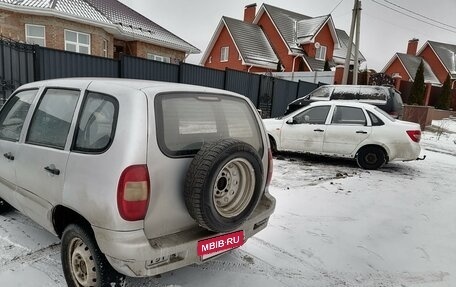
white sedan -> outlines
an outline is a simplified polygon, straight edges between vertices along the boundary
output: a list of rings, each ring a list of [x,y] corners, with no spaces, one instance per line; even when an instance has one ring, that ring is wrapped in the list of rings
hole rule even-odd
[[[419,142],[421,137],[421,130],[418,124],[394,119],[379,108],[368,104],[343,101],[333,101],[329,102],[315,102],[290,114],[280,118],[263,120],[269,136],[272,151],[286,151],[318,154],[343,157],[354,158],[360,167],[367,169],[376,169],[393,160],[408,161],[418,159],[421,150]]]

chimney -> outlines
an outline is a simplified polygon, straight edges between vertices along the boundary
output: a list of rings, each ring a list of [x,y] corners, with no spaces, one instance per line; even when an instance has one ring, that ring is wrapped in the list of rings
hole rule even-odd
[[[244,21],[250,23],[252,23],[255,18],[256,12],[256,3],[255,3],[245,6],[244,11]]]
[[[416,56],[418,45],[419,39],[415,38],[414,38],[410,40],[409,39],[407,50],[407,54],[410,55]]]

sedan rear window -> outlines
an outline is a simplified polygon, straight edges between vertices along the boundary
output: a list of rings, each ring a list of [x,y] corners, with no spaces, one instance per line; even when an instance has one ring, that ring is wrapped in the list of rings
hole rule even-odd
[[[389,120],[393,122],[396,121],[393,117],[386,112],[381,109],[377,107],[375,107],[375,110],[384,116]]]
[[[225,138],[235,138],[250,144],[262,154],[263,148],[260,131],[258,125],[254,112],[246,101],[240,98],[222,95],[208,94],[182,93],[178,94],[162,94],[157,96],[155,100],[156,118],[156,123],[159,145],[163,152],[169,156],[183,156],[195,154],[200,149],[203,144],[207,142]]]

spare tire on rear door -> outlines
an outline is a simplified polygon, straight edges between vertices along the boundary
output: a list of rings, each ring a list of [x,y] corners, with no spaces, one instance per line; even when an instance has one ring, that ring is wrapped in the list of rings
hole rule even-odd
[[[262,193],[263,178],[264,174],[262,161],[258,153],[250,144],[234,139],[224,139],[204,144],[191,163],[187,175],[185,185],[185,203],[190,215],[203,227],[214,232],[226,232],[235,230],[249,217],[257,205]]]

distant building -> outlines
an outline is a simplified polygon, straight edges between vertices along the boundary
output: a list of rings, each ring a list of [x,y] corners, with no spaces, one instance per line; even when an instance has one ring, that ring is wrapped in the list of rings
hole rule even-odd
[[[255,4],[245,6],[243,21],[223,16],[203,56],[200,64],[209,67],[223,70],[227,68],[243,71],[255,72],[281,71],[286,72],[309,71],[320,71],[324,69],[325,61],[332,67],[345,62],[346,55],[349,38],[346,32],[335,28],[331,15],[316,17],[311,17],[291,11],[265,4],[261,6],[257,13]],[[360,62],[366,61],[364,57],[360,54]],[[353,63],[354,55],[350,58]]]
[[[431,41],[427,41],[418,51],[418,39],[413,39],[408,42],[407,51],[406,53],[396,53],[383,69],[383,72],[394,77],[400,77],[402,81],[406,81],[413,82],[420,62],[423,61],[425,82],[434,85],[442,85],[449,74],[452,82],[452,87],[456,89],[456,45]]]
[[[184,60],[188,54],[200,53],[199,49],[116,0],[0,0],[0,36],[15,40],[51,48],[111,58],[118,58],[121,53],[134,56],[168,62],[179,62]]]

